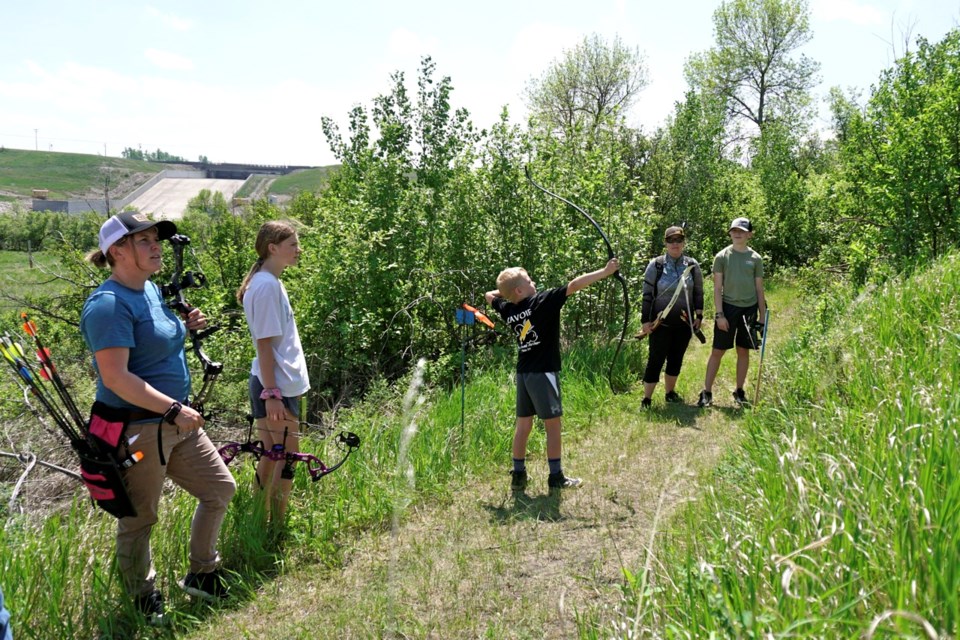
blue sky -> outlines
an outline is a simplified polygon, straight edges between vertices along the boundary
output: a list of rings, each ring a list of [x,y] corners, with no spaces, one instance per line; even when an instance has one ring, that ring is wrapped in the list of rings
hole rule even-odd
[[[507,104],[514,122],[524,122],[523,87],[587,34],[597,33],[609,39],[615,35],[645,55],[651,82],[629,115],[632,124],[651,130],[662,124],[684,92],[683,61],[713,45],[712,14],[720,0],[641,1],[637,0],[490,0],[468,3],[449,0],[366,1],[168,1],[147,3],[114,0],[79,2],[44,0],[7,2],[0,9],[0,146],[118,156],[124,147],[162,150],[191,159],[268,164],[321,165],[335,162],[320,128],[321,116],[331,116],[345,129],[347,110],[389,90],[389,73],[400,69],[414,83],[421,56],[432,56],[439,74],[452,77],[454,106],[468,109],[477,128],[488,128]],[[803,52],[821,63],[819,99],[834,85],[864,92],[917,35],[935,41],[960,22],[960,0],[810,0],[814,39]]]

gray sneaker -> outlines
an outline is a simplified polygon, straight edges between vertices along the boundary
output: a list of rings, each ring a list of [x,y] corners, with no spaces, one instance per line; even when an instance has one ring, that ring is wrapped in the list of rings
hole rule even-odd
[[[581,478],[576,478],[566,477],[562,472],[555,474],[550,474],[548,477],[548,487],[552,489],[560,489],[577,488],[581,486],[583,482]]]

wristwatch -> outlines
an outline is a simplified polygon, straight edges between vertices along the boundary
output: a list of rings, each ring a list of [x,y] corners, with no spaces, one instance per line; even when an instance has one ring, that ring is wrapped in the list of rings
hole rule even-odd
[[[175,422],[176,418],[179,414],[182,408],[182,403],[174,401],[170,406],[164,414],[162,418],[164,422],[172,425],[176,424]]]

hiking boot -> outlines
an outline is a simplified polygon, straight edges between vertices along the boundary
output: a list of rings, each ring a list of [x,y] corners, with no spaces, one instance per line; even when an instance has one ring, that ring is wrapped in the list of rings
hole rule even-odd
[[[737,388],[733,393],[733,398],[735,403],[739,406],[743,406],[749,404],[744,391],[742,388]]]
[[[562,472],[554,474],[550,474],[548,477],[548,487],[552,489],[558,489],[577,488],[584,482],[579,478],[574,478],[566,477]]]
[[[158,590],[153,590],[151,593],[135,596],[134,603],[137,609],[146,619],[149,625],[154,626],[162,626],[166,623],[165,616],[165,610],[162,593]]]
[[[522,491],[526,489],[527,483],[527,473],[525,470],[521,471],[512,470],[510,473],[512,477],[511,480],[511,489],[514,491]]]
[[[181,588],[188,594],[192,596],[208,600],[215,600],[227,597],[227,586],[220,569],[206,573],[188,573],[186,577],[179,583]]]
[[[705,391],[701,391],[697,404],[698,407],[708,407],[712,405],[712,392],[707,391],[703,390]]]
[[[641,404],[641,409],[650,409],[652,405],[652,399],[650,398],[643,398]]]
[[[665,394],[665,401],[669,403],[683,403],[682,397],[675,391],[671,391]]]

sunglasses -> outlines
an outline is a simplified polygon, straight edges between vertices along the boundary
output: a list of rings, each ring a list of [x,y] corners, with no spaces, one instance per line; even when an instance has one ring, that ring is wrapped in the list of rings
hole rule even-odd
[[[668,244],[679,244],[684,242],[684,238],[680,237],[670,237],[672,238],[668,238],[664,241]]]

